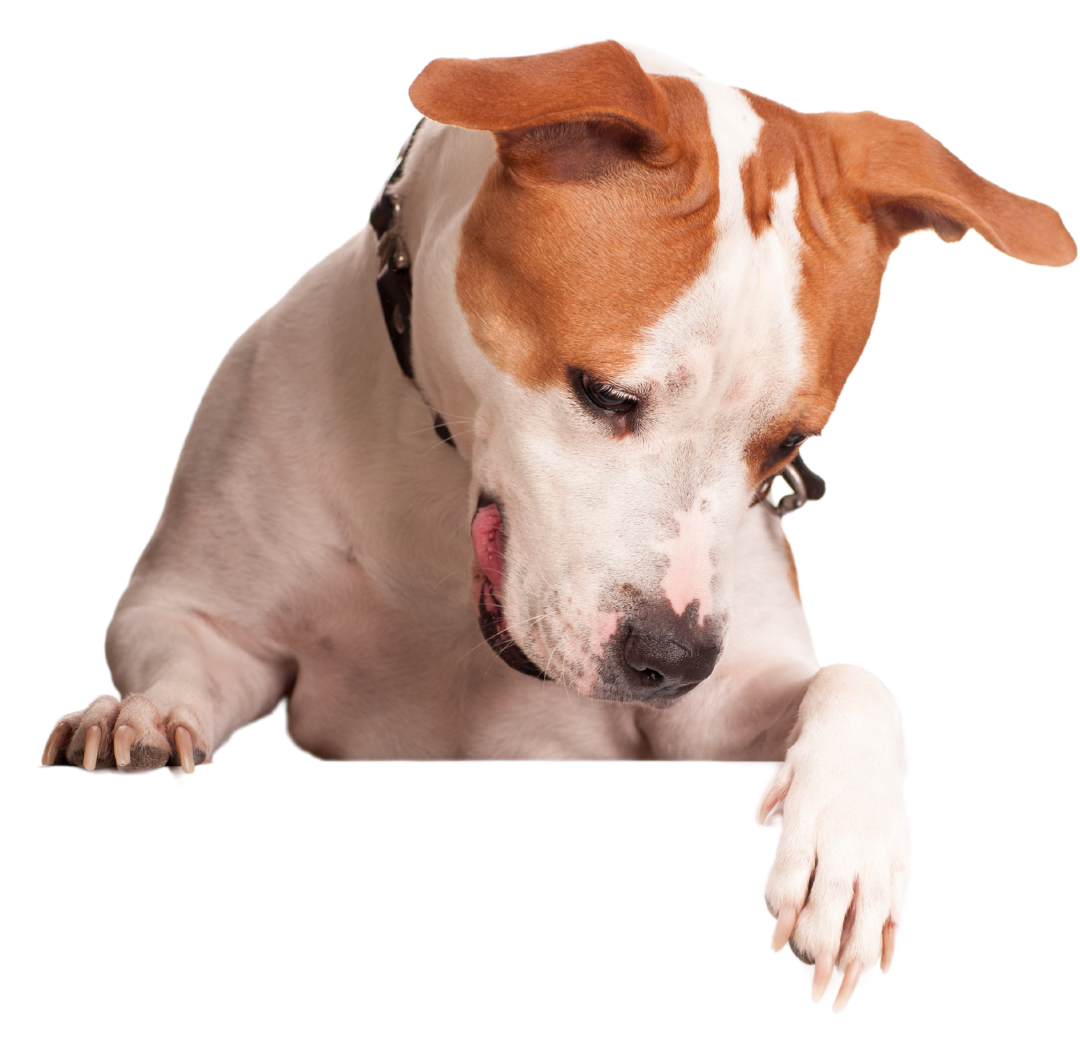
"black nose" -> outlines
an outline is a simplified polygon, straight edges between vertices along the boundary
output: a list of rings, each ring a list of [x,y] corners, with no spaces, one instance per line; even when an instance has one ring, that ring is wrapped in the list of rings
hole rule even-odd
[[[641,700],[653,703],[676,700],[710,676],[721,652],[716,630],[709,622],[698,624],[698,604],[694,602],[679,618],[668,602],[637,609],[623,621],[621,633],[624,637],[621,652],[622,685],[629,694],[628,699]]]

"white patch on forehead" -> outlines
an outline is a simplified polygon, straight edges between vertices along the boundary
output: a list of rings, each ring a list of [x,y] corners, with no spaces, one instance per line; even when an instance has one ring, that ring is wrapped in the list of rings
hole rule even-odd
[[[797,262],[802,246],[802,238],[795,222],[795,212],[798,204],[799,196],[797,177],[793,169],[786,185],[773,192],[770,213],[771,227],[779,241],[787,247],[789,254],[789,262]]]
[[[700,80],[697,84],[705,97],[708,109],[710,125],[717,151],[719,167],[719,213],[717,219],[718,234],[722,239],[730,230],[742,224],[749,233],[749,226],[746,220],[740,170],[744,161],[755,152],[764,121],[754,110],[745,95],[737,89]]]
[[[716,244],[706,270],[649,332],[638,371],[643,379],[684,375],[688,371],[696,391],[692,399],[696,411],[716,412],[724,424],[725,435],[740,452],[753,431],[784,406],[802,375],[803,327],[796,305],[801,279],[800,255],[803,245],[795,220],[800,195],[794,171],[787,183],[773,194],[769,223],[756,238],[746,217],[740,168],[755,150],[763,123],[741,91],[696,80],[706,99],[719,160],[719,207]]]
[[[711,582],[714,571],[711,553],[713,543],[715,522],[699,501],[695,501],[689,510],[675,510],[673,516],[679,530],[677,535],[660,546],[660,551],[668,558],[668,566],[661,584],[662,593],[669,600],[676,615],[681,617],[692,601],[699,600],[698,620],[699,624],[713,611]]]

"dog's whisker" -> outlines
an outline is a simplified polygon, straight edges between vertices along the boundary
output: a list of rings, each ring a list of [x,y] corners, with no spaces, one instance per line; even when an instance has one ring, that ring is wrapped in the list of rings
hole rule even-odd
[[[508,640],[503,646],[502,652],[511,645],[516,644],[509,636],[508,628],[504,628],[495,636],[495,640],[489,643],[486,639],[470,648],[467,652],[462,655],[457,662],[460,663],[467,657],[477,650],[482,649],[485,644],[494,649],[495,645],[503,644],[498,641],[502,635],[507,635]],[[514,625],[515,627],[533,622],[533,620],[526,620]]]
[[[473,646],[460,656],[457,662],[459,664],[462,662],[473,653],[484,648],[485,645],[490,645],[485,638],[484,640]]]
[[[543,684],[546,685],[551,680],[548,674],[549,670],[557,652],[562,646],[562,642],[556,642],[550,653],[544,669],[545,680]],[[562,681],[561,676],[558,681]]]
[[[532,617],[517,621],[512,624],[507,623],[503,629],[508,632],[511,628],[515,628],[527,626],[533,623],[545,620],[552,614],[546,613]]]
[[[543,670],[544,676],[548,675],[548,670],[551,666],[551,661],[555,659],[555,655],[558,650],[563,648],[563,643],[558,641],[553,649]],[[572,703],[574,698],[570,696],[570,690],[561,674],[555,681],[563,687],[563,691],[566,695],[566,699]],[[543,684],[544,686],[553,680],[549,676]]]
[[[490,642],[486,639],[482,642],[475,645],[462,655],[457,662],[459,664],[477,650],[487,644],[497,656],[517,644],[509,633],[510,627],[522,627],[546,619],[550,614],[545,613],[510,624],[505,624],[503,628]]]
[[[443,577],[434,584],[434,588],[438,588],[448,580],[455,576],[459,576],[463,574],[464,570],[459,569],[455,569]]]

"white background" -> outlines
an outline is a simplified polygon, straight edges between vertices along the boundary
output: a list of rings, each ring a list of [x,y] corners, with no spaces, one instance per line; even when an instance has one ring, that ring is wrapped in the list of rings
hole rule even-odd
[[[895,110],[1022,109],[1080,110],[1080,40],[644,40],[638,41],[697,66],[706,76],[744,86],[799,109],[872,109]]]

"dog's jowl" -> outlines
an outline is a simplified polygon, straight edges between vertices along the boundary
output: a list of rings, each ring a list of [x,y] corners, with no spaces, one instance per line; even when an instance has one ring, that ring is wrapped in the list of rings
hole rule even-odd
[[[301,746],[327,758],[687,758],[780,760],[783,765],[761,813],[784,807],[784,829],[765,897],[778,920],[775,940],[813,964],[816,998],[839,968],[842,1006],[865,966],[889,963],[908,862],[900,717],[889,691],[870,673],[852,666],[817,667],[780,516],[824,488],[800,459],[800,445],[823,428],[870,332],[886,262],[905,234],[925,228],[952,242],[972,227],[999,251],[1033,264],[1066,265],[1076,249],[1055,211],[983,180],[917,126],[867,113],[801,114],[747,92],[722,86],[669,59],[607,42],[524,59],[433,61],[412,84],[411,99],[424,116],[362,232],[313,270],[230,350],[197,411],[164,511],[109,627],[106,649],[120,699],[103,697],[57,723],[43,761],[137,770],[173,762],[190,772],[235,731],[287,697],[290,733]],[[783,472],[796,492],[775,505],[768,481]]]

